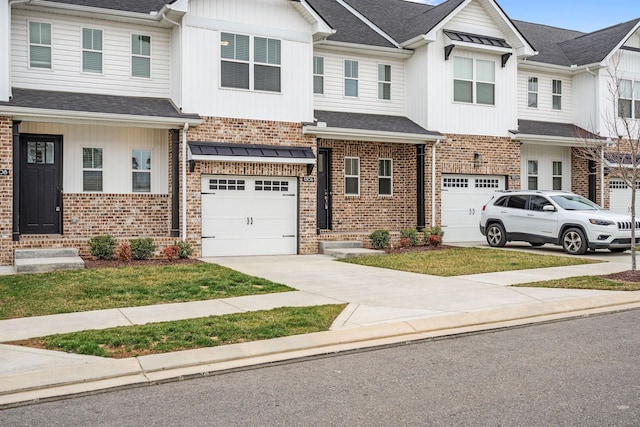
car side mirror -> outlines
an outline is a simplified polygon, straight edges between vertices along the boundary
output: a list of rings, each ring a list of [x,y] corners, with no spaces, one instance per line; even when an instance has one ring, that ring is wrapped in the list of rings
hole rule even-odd
[[[543,211],[548,212],[555,212],[556,210],[554,206],[552,205],[544,205],[542,209]]]

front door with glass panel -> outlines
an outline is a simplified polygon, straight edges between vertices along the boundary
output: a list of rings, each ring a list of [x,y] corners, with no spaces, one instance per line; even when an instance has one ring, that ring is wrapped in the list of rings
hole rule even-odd
[[[62,136],[28,135],[22,134],[20,138],[20,166],[19,225],[21,234],[62,234],[62,201]]]
[[[318,149],[317,168],[318,181],[317,190],[317,227],[321,230],[326,230],[331,228],[331,187],[330,182],[331,178],[330,169],[330,149]]]

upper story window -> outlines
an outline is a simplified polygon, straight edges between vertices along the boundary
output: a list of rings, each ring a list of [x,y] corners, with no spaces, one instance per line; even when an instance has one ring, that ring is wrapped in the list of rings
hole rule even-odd
[[[379,166],[378,179],[379,189],[378,194],[381,196],[392,196],[392,159],[379,159]]]
[[[618,101],[618,116],[624,118],[640,118],[640,81],[626,80],[622,79],[619,84],[618,93],[619,98]]]
[[[324,94],[324,58],[319,56],[313,56],[313,86],[314,94]]]
[[[350,97],[358,97],[358,61],[350,60],[344,60],[344,95]]]
[[[131,50],[132,56],[132,76],[135,77],[150,78],[151,70],[151,37],[146,35],[132,34]]]
[[[151,192],[151,150],[145,149],[134,149],[132,152],[132,192]]]
[[[454,101],[458,102],[473,103],[485,105],[495,105],[495,62],[461,57],[454,57]]]
[[[103,192],[103,148],[85,147],[82,149],[83,163],[83,192]]]
[[[345,195],[359,195],[360,180],[359,163],[360,158],[356,157],[345,157],[345,166],[344,170],[345,184]]]
[[[52,43],[51,24],[38,22],[29,22],[29,63],[31,68],[39,68],[52,69]]]
[[[222,32],[221,37],[221,87],[228,88],[247,89],[276,92],[281,92],[281,44],[280,40],[257,37],[253,37],[253,65],[251,59],[251,36]],[[250,82],[253,81],[253,88]]]
[[[552,108],[555,110],[562,110],[562,80],[552,80]]]
[[[538,77],[528,77],[528,96],[527,94],[528,101],[527,106],[530,108],[538,108]]]
[[[96,29],[82,28],[82,71],[85,72],[102,73],[103,69],[103,34],[102,30]]]
[[[378,99],[385,100],[391,100],[391,65],[378,64]]]

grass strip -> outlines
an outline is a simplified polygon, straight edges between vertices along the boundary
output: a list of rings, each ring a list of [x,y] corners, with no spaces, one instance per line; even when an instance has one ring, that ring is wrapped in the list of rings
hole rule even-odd
[[[342,311],[346,304],[306,307],[283,307],[265,311],[258,311],[170,322],[153,323],[137,326],[121,327],[55,335],[16,342],[12,344],[80,354],[116,358],[122,358],[231,344],[325,331],[329,329],[335,319]]]
[[[640,283],[615,281],[596,276],[580,276],[569,278],[535,282],[513,285],[515,287],[536,287],[553,288],[576,289],[594,290],[617,291],[636,291],[640,290]]]
[[[343,259],[339,261],[356,264],[403,271],[447,277],[483,273],[509,271],[540,268],[589,264],[597,261],[574,257],[532,254],[524,252],[477,248],[454,248],[444,250],[415,252]]]
[[[0,276],[0,319],[5,319],[105,309],[214,299],[250,295],[292,291],[292,288],[263,279],[250,276],[213,264],[196,263],[176,265],[70,270],[46,273]]]

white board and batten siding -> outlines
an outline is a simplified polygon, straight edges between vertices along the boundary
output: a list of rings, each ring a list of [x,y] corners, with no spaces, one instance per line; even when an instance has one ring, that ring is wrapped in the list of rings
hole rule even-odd
[[[74,92],[81,88],[83,92],[114,95],[157,97],[168,98],[170,94],[170,71],[171,65],[170,50],[170,30],[166,29],[127,24],[111,21],[36,12],[30,12],[14,9],[12,13],[12,48],[11,65],[12,85],[20,88]],[[29,56],[28,21],[34,21],[52,24],[52,69],[29,68]],[[103,73],[82,72],[82,27],[103,30]],[[131,77],[131,37],[133,33],[151,36],[151,78]]]
[[[318,110],[326,110],[388,115],[405,115],[405,80],[404,61],[392,58],[375,57],[317,49],[313,54],[324,58],[324,94],[314,94],[314,108]],[[358,97],[345,96],[344,60],[358,61]],[[378,99],[378,65],[389,65],[391,69],[391,100]]]
[[[553,162],[562,162],[561,170],[562,174],[562,187],[560,190],[567,191],[571,191],[571,147],[561,147],[550,145],[523,144],[521,147],[521,181],[522,189],[528,189],[528,160],[538,161],[538,190],[553,190]]]
[[[144,149],[151,150],[151,194],[169,194],[168,175],[168,134],[166,130],[109,126],[77,125],[49,123],[23,122],[20,126],[20,132],[25,133],[63,135],[63,187],[65,193],[83,193],[83,172],[82,151],[83,147],[103,148],[103,193],[122,194],[132,193],[132,149]]]
[[[480,216],[483,207],[497,191],[505,190],[505,177],[489,175],[453,175],[443,174],[441,184],[441,209],[442,227],[444,231],[443,241],[448,243],[459,242],[477,242],[485,240],[479,229]]]
[[[189,2],[189,14],[185,19],[183,27],[183,62],[192,65],[184,67],[183,111],[196,111],[203,116],[229,117],[262,120],[300,122],[313,121],[312,69],[313,65],[312,24],[306,21],[288,1],[280,0],[243,1],[227,0],[214,2],[202,0]],[[220,60],[221,56],[220,41],[222,32],[277,39],[281,41],[281,89],[280,93],[227,88],[220,87]]]
[[[297,253],[298,217],[298,197],[297,178],[245,176],[210,176],[202,176],[201,188],[202,208],[201,220],[202,224],[202,256],[280,255]]]

